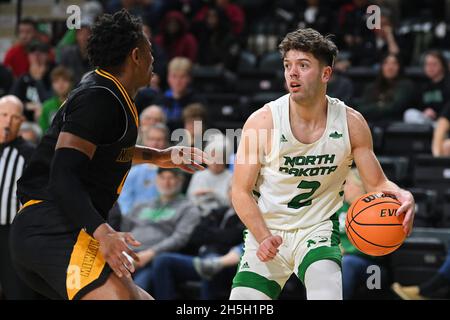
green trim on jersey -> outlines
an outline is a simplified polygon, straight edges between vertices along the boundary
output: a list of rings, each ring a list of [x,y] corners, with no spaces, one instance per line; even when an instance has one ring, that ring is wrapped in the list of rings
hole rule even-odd
[[[261,292],[265,294],[274,300],[278,297],[281,292],[282,288],[276,281],[268,279],[256,273],[248,271],[241,271],[236,274],[233,280],[232,288],[241,287],[247,287],[252,288]]]
[[[339,226],[339,222],[337,212],[329,219],[332,221],[333,227],[331,238],[331,246],[322,246],[311,250],[304,256],[303,260],[299,266],[297,275],[300,280],[304,283],[304,279],[306,272],[307,268],[313,263],[322,260],[330,260],[335,261],[341,268],[342,254],[339,245],[340,241]]]

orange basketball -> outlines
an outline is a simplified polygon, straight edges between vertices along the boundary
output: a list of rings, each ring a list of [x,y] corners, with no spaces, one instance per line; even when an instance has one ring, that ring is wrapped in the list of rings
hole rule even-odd
[[[397,211],[402,204],[394,197],[396,196],[375,192],[365,194],[352,203],[347,213],[346,220],[346,232],[349,239],[354,246],[363,253],[373,256],[380,256],[388,254],[399,248],[404,241],[406,236],[402,226],[404,215],[396,216]]]

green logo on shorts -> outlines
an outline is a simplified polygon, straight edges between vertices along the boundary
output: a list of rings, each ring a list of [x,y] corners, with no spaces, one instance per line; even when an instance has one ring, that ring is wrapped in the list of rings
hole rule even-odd
[[[318,243],[323,243],[328,241],[328,238],[326,237],[318,236],[319,240],[317,242],[313,240],[307,240],[307,248],[311,248],[309,247],[316,245]]]

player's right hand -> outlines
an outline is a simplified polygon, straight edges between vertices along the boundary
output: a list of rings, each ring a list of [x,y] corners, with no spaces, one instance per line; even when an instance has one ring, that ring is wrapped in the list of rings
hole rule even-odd
[[[262,241],[260,244],[256,254],[259,259],[263,262],[266,262],[273,259],[279,251],[278,248],[282,243],[282,241],[283,241],[281,237],[277,235],[271,235]]]
[[[129,245],[136,247],[141,246],[140,242],[136,241],[130,233],[118,232],[110,232],[99,239],[100,245],[100,250],[105,260],[119,278],[125,276],[131,278],[131,273],[135,272],[135,267],[133,263],[127,256],[131,257],[134,261],[139,262],[139,258],[135,252],[130,249]]]

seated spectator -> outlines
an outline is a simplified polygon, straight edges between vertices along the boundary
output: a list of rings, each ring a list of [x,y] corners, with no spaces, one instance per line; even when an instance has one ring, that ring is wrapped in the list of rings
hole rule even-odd
[[[223,299],[228,297],[233,277],[242,252],[242,233],[245,228],[233,208],[228,206],[223,206],[212,211],[207,215],[202,217],[200,222],[192,233],[188,246],[194,253],[193,255],[176,253],[164,253],[156,257],[154,261],[153,271],[156,276],[152,278],[152,292],[156,299],[172,299],[179,298],[179,286],[188,281],[202,281],[201,294],[201,299]]]
[[[66,100],[69,93],[72,88],[73,83],[72,74],[69,69],[62,66],[58,66],[53,69],[50,75],[52,83],[52,88],[55,96],[43,102],[42,111],[39,120],[39,124],[43,132],[45,133],[49,127],[55,115],[64,101]]]
[[[1,97],[8,94],[9,93],[13,83],[13,76],[10,70],[5,66],[1,64],[0,65],[0,97]]]
[[[228,169],[227,171],[226,161],[228,158],[228,148],[226,142],[225,137],[218,137],[210,142],[205,149],[205,153],[209,154],[211,158],[211,164],[208,165],[206,170],[194,173],[190,181],[187,193],[188,197],[201,208],[203,212],[207,213],[214,208],[224,205],[229,205],[228,200],[228,190],[231,182],[232,174]]]
[[[442,112],[440,117],[439,117],[436,125],[434,131],[432,143],[432,152],[434,157],[440,157],[444,156],[446,157],[450,157],[450,135],[449,137],[450,131],[450,101]]]
[[[41,139],[43,134],[42,130],[38,124],[33,122],[23,122],[20,128],[19,132],[19,136],[20,136],[25,140],[35,145],[38,145]]]
[[[122,214],[126,215],[133,211],[134,208],[140,205],[154,201],[159,196],[156,184],[156,179],[158,167],[152,164],[140,164],[132,166],[125,181],[124,186],[118,200]],[[169,143],[168,140],[168,129],[164,124],[159,123],[148,127],[143,132],[143,145],[148,147],[162,149],[167,148]]]
[[[73,75],[73,82],[76,86],[84,75],[85,74],[92,69],[88,59],[87,52],[87,47],[88,39],[91,34],[91,26],[93,22],[92,18],[83,18],[81,21],[81,28],[76,30],[76,44],[63,47],[60,51],[59,63],[67,68],[72,71]]]
[[[167,120],[164,111],[160,106],[156,105],[151,105],[147,107],[141,112],[139,119],[140,121],[140,127],[147,127],[155,125],[158,123],[166,124]]]
[[[359,286],[363,285],[365,286],[368,276],[367,269],[370,265],[380,265],[382,258],[369,256],[357,250],[349,240],[345,231],[345,224],[347,211],[353,201],[357,200],[362,195],[366,193],[363,185],[358,173],[357,169],[352,169],[347,177],[345,186],[344,187],[344,203],[340,210],[338,210],[340,236],[341,240],[341,248],[343,253],[342,264],[343,292],[343,296],[344,300],[355,299],[355,291]]]
[[[27,120],[34,122],[39,118],[43,102],[49,98],[51,94],[51,83],[50,78],[51,66],[49,62],[49,46],[42,42],[34,41],[28,46],[29,71],[16,80],[10,92],[15,95],[24,103],[25,107],[24,114]]]
[[[344,59],[338,55],[336,59],[335,63],[333,67],[333,72],[331,78],[328,83],[327,88],[327,93],[330,97],[334,97],[346,102],[347,104],[351,105],[354,97],[354,86],[352,80],[348,77],[345,74],[350,64],[350,62],[346,59]]]
[[[394,283],[392,286],[393,291],[401,298],[404,300],[416,300],[439,299],[443,299],[450,286],[450,248],[447,254],[446,259],[437,272],[427,280],[423,282],[418,285],[412,286],[403,286],[398,283]]]
[[[240,51],[239,43],[230,30],[231,24],[225,12],[219,7],[209,7],[206,14],[205,20],[196,25],[196,34],[199,44],[199,52],[197,61],[200,65],[207,66],[213,66],[233,71],[236,69]]]
[[[103,7],[100,2],[95,0],[90,1],[86,2],[81,5],[82,19],[79,24],[84,24],[87,22],[91,23],[96,21],[99,16],[103,13]],[[67,46],[76,45],[77,43],[77,30],[79,30],[75,28],[73,29],[68,29],[63,36],[58,42],[56,46],[57,58],[56,60],[59,61],[61,49]]]
[[[37,26],[35,21],[30,18],[23,18],[20,22],[18,26],[18,36],[17,43],[8,50],[5,55],[4,61],[4,65],[9,68],[10,68],[14,77],[17,78],[25,74],[29,71],[30,66],[28,56],[28,47],[32,41],[37,38]]]
[[[331,30],[332,23],[333,21],[331,11],[327,5],[320,2],[320,0],[306,0],[306,6],[302,7],[295,20],[297,25],[293,27],[298,28],[312,28],[318,31],[323,34],[328,34]]]
[[[195,206],[180,193],[183,176],[178,169],[159,168],[156,181],[159,196],[155,201],[142,204],[134,208],[130,214],[123,216],[122,227],[122,231],[132,233],[136,240],[142,243],[138,250],[137,254],[139,258],[137,265],[138,270],[135,274],[135,283],[145,290],[148,290],[150,281],[152,278],[152,260],[159,254],[164,252],[181,250],[188,242],[193,230],[198,224],[200,220],[200,210]]]
[[[188,30],[188,22],[181,12],[173,11],[169,11],[165,16],[161,24],[159,33],[155,38],[155,43],[163,48],[169,59],[172,59],[176,57],[184,57],[188,59],[192,62],[195,62],[197,58],[198,46],[197,41],[193,35]]]
[[[450,80],[446,58],[438,51],[430,51],[425,55],[424,64],[424,72],[427,78],[427,82],[422,89],[416,103],[417,109],[408,109],[404,115],[404,121],[411,123],[428,123],[430,124],[437,120],[437,118],[442,111],[445,104],[450,101]]]
[[[231,29],[234,35],[238,36],[244,31],[245,23],[245,14],[242,8],[237,4],[233,3],[229,0],[215,0],[215,5],[220,8],[225,12],[229,19],[231,23]],[[208,10],[212,5],[207,4],[200,9],[197,13],[194,18],[194,22],[198,22],[207,20]]]
[[[391,17],[391,10],[385,7],[381,9],[380,28],[368,28],[368,19],[367,8],[370,2],[366,0],[354,0],[352,4],[344,5],[341,10],[339,19],[343,35],[343,39],[342,49],[351,52],[351,60],[353,65],[360,65],[371,66],[379,61],[382,56],[388,54],[398,55],[403,54],[400,50],[399,40],[394,33],[395,29]]]
[[[186,58],[178,57],[171,60],[168,66],[168,81],[169,89],[155,99],[155,104],[160,105],[163,109],[166,115],[169,127],[171,131],[177,128],[181,127],[181,121],[183,109],[188,105],[195,102],[201,102],[201,99],[197,97],[193,90],[190,87],[192,79],[191,73],[192,67],[192,63]]]
[[[403,68],[398,56],[393,54],[390,54],[382,59],[380,70],[378,76],[374,82],[367,85],[362,95],[361,100],[358,104],[357,108],[369,123],[386,124],[392,121],[401,121],[404,110],[411,105],[414,89],[413,82],[403,77]]]

